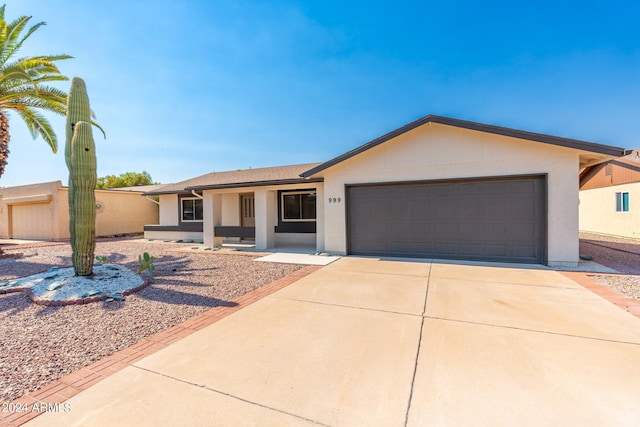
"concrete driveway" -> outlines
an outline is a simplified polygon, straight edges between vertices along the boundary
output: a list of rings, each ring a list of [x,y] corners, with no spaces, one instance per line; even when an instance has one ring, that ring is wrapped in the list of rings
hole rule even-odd
[[[31,421],[28,426],[188,426],[295,426],[318,425],[343,426],[571,426],[640,426],[640,320],[588,291],[557,272],[540,269],[349,257],[342,259],[130,366],[68,400],[71,412],[46,413]]]

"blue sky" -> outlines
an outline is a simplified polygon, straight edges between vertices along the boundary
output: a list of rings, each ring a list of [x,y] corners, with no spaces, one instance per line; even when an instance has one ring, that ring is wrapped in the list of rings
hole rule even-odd
[[[429,113],[629,148],[640,146],[640,6],[634,1],[540,1],[536,2],[418,1],[217,1],[19,0],[7,4],[6,16],[33,15],[33,22],[46,21],[23,48],[22,55],[66,53],[75,57],[59,64],[63,74],[85,78],[92,107],[107,135],[106,141],[96,131],[98,176],[145,170],[161,183],[176,182],[213,171],[325,161]],[[0,187],[55,180],[68,181],[62,146],[55,156],[41,139],[33,140],[15,113],[10,117],[11,135],[9,164],[0,182]],[[60,140],[64,141],[64,118],[51,117]]]

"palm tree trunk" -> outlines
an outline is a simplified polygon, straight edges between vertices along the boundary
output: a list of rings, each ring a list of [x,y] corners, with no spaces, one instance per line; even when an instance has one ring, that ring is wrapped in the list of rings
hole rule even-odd
[[[8,143],[10,138],[9,131],[9,125],[8,120],[5,114],[0,110],[0,177],[3,175],[5,167],[7,163],[9,151],[8,148]],[[4,253],[0,247],[0,255]]]
[[[5,114],[0,110],[0,177],[3,175],[6,164],[7,166],[9,152],[8,145],[10,137],[9,130],[9,125],[8,120]]]

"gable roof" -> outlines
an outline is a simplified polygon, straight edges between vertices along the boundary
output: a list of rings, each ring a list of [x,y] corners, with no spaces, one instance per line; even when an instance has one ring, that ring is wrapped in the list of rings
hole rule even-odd
[[[401,127],[337,157],[321,164],[302,173],[302,177],[309,177],[392,139],[427,123],[435,123],[494,134],[577,149],[618,157],[624,155],[625,151],[623,148],[549,135],[530,132],[509,128],[451,118],[434,115],[428,115]]]
[[[254,186],[277,185],[321,181],[321,179],[315,179],[311,180],[300,177],[301,173],[312,168],[317,167],[321,163],[311,163],[307,164],[293,165],[218,172],[214,172],[172,184],[167,184],[144,194],[149,195],[172,194],[180,193],[181,194],[187,194],[194,190],[199,191],[209,189],[236,188]]]
[[[640,150],[631,150],[631,154],[592,166],[584,168],[580,173],[580,190],[584,190],[607,187],[624,184],[640,182]]]

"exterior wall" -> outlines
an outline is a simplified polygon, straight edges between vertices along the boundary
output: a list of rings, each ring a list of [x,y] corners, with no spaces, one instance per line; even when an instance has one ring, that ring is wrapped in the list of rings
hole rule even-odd
[[[181,240],[185,242],[190,241],[201,243],[203,242],[203,233],[194,231],[166,231],[144,230],[144,238],[151,240],[167,240],[174,241]]]
[[[140,193],[119,191],[95,190],[96,204],[100,206],[96,213],[96,236],[101,237],[125,234],[142,233],[145,224],[158,223],[158,206],[142,197]],[[58,224],[59,232],[57,240],[66,240],[70,238],[69,229],[68,188],[59,189],[60,199],[59,220]]]
[[[238,192],[233,194],[225,194],[221,195],[221,224],[228,226],[241,226],[240,195]],[[236,243],[241,241],[241,238],[237,237],[228,237],[223,240],[228,243]]]
[[[96,203],[101,205],[101,208],[97,210],[96,221],[96,236],[110,236],[118,234],[137,233],[141,233],[145,224],[154,224],[159,222],[159,212],[158,205],[143,197],[140,193],[132,192],[96,190],[95,193],[96,199]]]
[[[59,233],[59,213],[57,206],[59,205],[60,195],[58,191],[62,186],[60,181],[53,182],[4,188],[0,189],[0,238],[12,238],[11,218],[13,213],[13,206],[27,206],[33,204],[42,204],[47,205],[51,219],[49,229],[46,238],[55,240],[60,238]],[[24,209],[20,209],[21,213],[25,213],[29,211]],[[43,210],[41,209],[35,209],[34,212]],[[61,201],[66,202],[66,198]]]
[[[39,238],[50,240],[66,240],[70,238],[69,230],[68,189],[62,186],[61,182],[57,182],[7,188],[0,190],[0,237],[5,238],[15,237],[11,234],[10,220],[13,206],[27,206],[35,204],[46,204],[49,210],[51,231]],[[96,236],[106,236],[129,233],[141,233],[145,223],[158,223],[158,206],[143,198],[140,193],[102,190],[96,190],[96,201],[101,203],[102,208],[97,210],[96,221]],[[29,214],[29,209],[20,209],[20,215]]]
[[[632,183],[580,191],[580,203],[579,207],[580,231],[612,235],[640,239],[640,182]],[[616,203],[615,192],[629,192],[629,212],[616,212]]]
[[[305,245],[312,245],[316,248],[316,233],[275,233],[275,247],[284,246],[289,244],[298,245],[298,244]]]
[[[171,194],[167,195],[159,195],[159,224],[169,226],[177,226],[179,223],[179,217],[180,207],[178,203],[178,194]],[[156,224],[154,223],[146,223],[149,224]]]
[[[462,178],[535,174],[547,174],[548,184],[547,218],[548,260],[549,265],[575,265],[578,260],[578,188],[580,151],[563,147],[431,123],[415,129],[342,162],[318,174],[324,177],[324,242],[326,251],[345,255],[347,248],[345,185],[362,183],[416,181]]]
[[[221,197],[222,210],[221,213],[221,225],[230,226],[241,226],[240,209],[240,193],[232,193],[230,194],[222,194]]]

